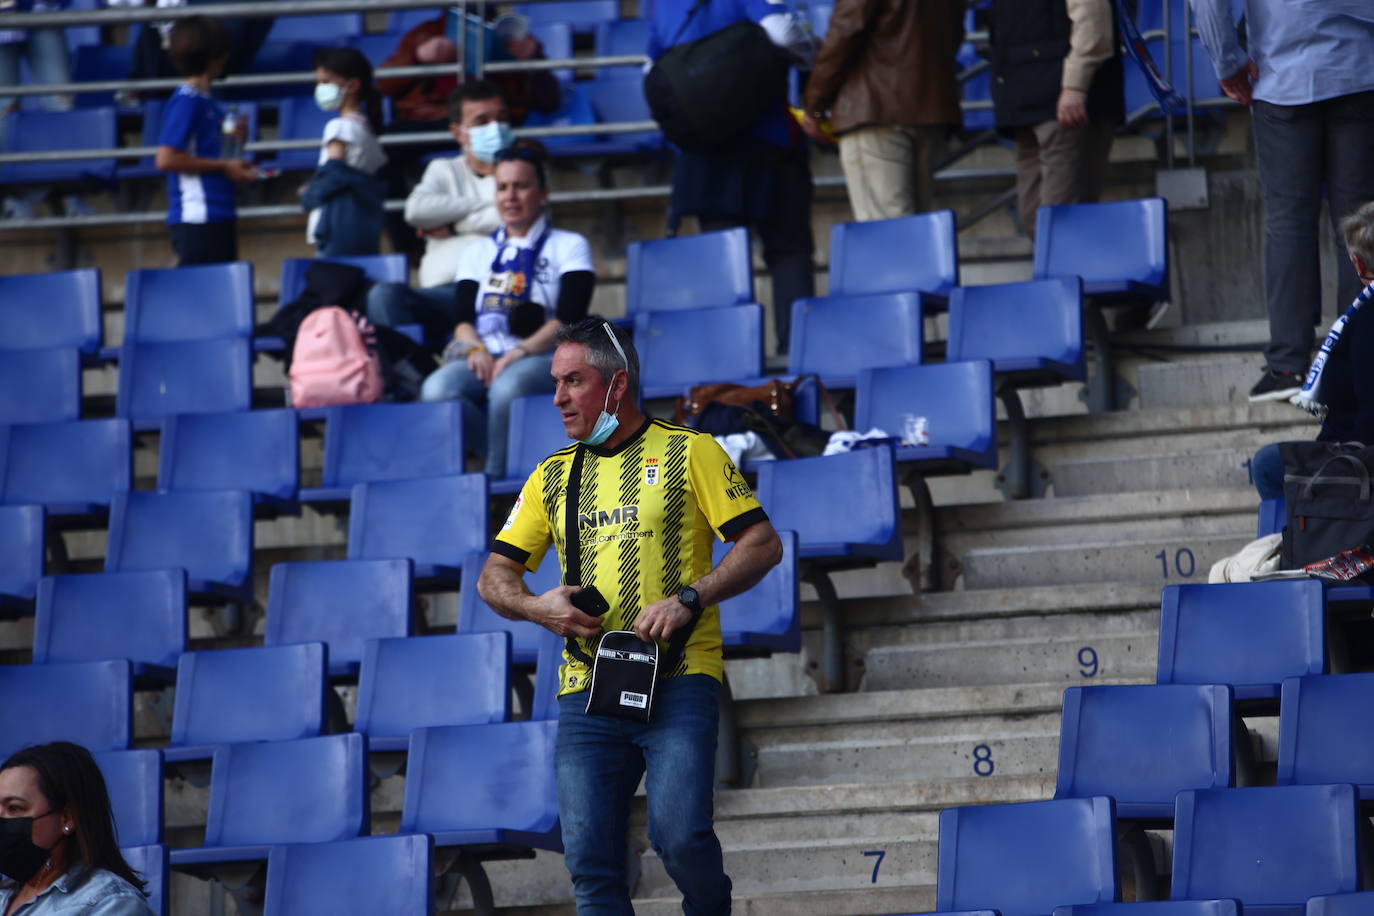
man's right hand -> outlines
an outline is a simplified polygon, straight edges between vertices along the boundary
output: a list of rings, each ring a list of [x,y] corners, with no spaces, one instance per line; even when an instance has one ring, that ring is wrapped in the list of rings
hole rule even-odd
[[[587,639],[597,636],[601,631],[600,620],[587,614],[573,606],[569,597],[581,589],[574,586],[558,586],[537,597],[536,602],[536,622],[558,635],[566,637],[570,636]]]
[[[1251,106],[1253,98],[1253,83],[1257,81],[1259,76],[1256,64],[1252,60],[1230,77],[1218,81],[1226,96],[1246,106]]]
[[[232,181],[239,183],[246,183],[254,181],[260,176],[257,167],[247,161],[239,159],[229,159],[224,162],[224,174]]]
[[[426,64],[451,63],[457,61],[457,45],[444,35],[437,35],[428,39],[417,46],[414,53],[417,60]]]
[[[479,346],[469,352],[467,358],[467,366],[479,380],[488,385],[493,377],[494,359],[489,351],[483,346]]]

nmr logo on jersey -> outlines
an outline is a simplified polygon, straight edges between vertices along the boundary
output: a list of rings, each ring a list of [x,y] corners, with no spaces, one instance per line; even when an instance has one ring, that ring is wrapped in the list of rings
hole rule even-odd
[[[638,519],[638,505],[625,505],[609,511],[601,510],[589,513],[578,513],[578,524],[579,530],[609,526],[629,523]]]

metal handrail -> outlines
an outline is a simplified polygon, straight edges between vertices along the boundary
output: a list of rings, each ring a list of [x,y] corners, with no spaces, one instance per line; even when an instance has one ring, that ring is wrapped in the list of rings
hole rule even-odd
[[[377,12],[444,8],[453,4],[431,0],[259,0],[245,3],[210,3],[177,7],[124,7],[95,10],[48,11],[0,14],[0,30],[87,25],[110,25],[167,21],[198,16],[217,18],[274,18],[347,12]],[[524,3],[558,2],[556,0],[520,0]]]

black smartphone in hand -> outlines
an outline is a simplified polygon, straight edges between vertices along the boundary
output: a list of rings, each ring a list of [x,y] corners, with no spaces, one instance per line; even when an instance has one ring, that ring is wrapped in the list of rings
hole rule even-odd
[[[594,617],[599,617],[605,614],[609,609],[609,604],[595,586],[586,586],[569,596],[570,603],[583,612]]]

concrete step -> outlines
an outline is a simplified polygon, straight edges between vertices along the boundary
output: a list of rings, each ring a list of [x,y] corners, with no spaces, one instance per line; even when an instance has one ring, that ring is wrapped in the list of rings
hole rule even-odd
[[[1204,451],[1141,455],[1126,457],[1066,459],[1055,462],[1051,471],[1056,497],[1198,488],[1229,488],[1242,489],[1253,486],[1249,465],[1254,451],[1247,447]]]
[[[1245,401],[1250,389],[1258,380],[1264,368],[1264,360],[1260,353],[1241,356],[1229,356],[1203,360],[1181,360],[1142,366],[1136,374],[1140,408],[1145,409],[1171,407],[1189,407],[1197,405]]]
[[[802,895],[786,892],[762,893],[735,897],[732,902],[732,913],[736,916],[856,916],[929,912],[934,909],[935,889],[933,884],[883,887],[880,875],[877,883],[858,890],[813,891]],[[635,912],[640,916],[678,916],[681,912],[680,897],[634,901]]]
[[[1070,584],[1103,580],[1141,582],[1162,585],[1206,581],[1209,568],[1215,562],[1238,551],[1254,538],[1253,527],[1228,536],[1210,535],[1163,540],[1118,541],[1047,547],[1025,546],[971,550],[963,556],[964,584],[968,589],[1009,587],[1018,584],[1035,585]]]

